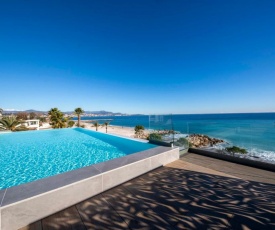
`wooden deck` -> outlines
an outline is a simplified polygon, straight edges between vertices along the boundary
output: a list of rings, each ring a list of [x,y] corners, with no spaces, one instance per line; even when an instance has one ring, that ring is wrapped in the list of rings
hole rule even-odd
[[[187,154],[179,160],[141,176],[53,215],[38,221],[26,227],[20,229],[22,230],[83,229],[260,229],[275,229],[275,173],[239,165],[194,154]]]
[[[224,173],[228,175],[234,176],[245,180],[260,182],[266,183],[275,184],[275,172],[272,172],[255,168],[225,161],[209,157],[203,156],[198,154],[188,153],[181,158],[182,161],[194,164],[195,166],[194,170],[197,171],[198,167],[198,166],[202,166],[208,169],[214,170],[218,172]]]

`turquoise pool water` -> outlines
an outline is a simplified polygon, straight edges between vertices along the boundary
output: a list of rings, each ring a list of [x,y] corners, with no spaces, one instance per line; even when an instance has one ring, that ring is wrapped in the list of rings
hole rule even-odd
[[[155,145],[149,144],[105,134],[79,128],[73,129],[66,129],[39,131],[34,131],[0,134],[0,189],[6,188],[37,180],[83,167],[117,158],[141,151],[156,147]]]

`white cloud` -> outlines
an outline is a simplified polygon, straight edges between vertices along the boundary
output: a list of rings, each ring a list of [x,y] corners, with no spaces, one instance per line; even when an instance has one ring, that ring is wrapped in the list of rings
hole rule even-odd
[[[3,108],[3,110],[8,112],[17,111],[21,111],[23,110],[11,109],[7,109]]]

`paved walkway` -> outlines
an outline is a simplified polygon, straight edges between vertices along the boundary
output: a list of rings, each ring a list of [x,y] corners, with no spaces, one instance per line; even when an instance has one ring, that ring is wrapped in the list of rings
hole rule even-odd
[[[87,200],[21,229],[22,230],[80,229],[179,229],[255,229],[259,230],[270,229],[275,229],[275,173],[214,159],[194,154],[187,154],[177,161],[148,173]]]

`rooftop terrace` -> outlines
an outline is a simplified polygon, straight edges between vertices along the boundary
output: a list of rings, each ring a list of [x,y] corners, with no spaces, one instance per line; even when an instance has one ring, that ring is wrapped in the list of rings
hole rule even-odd
[[[19,230],[82,229],[275,229],[275,173],[194,154],[189,153],[174,162],[150,172],[80,203],[25,227]]]

